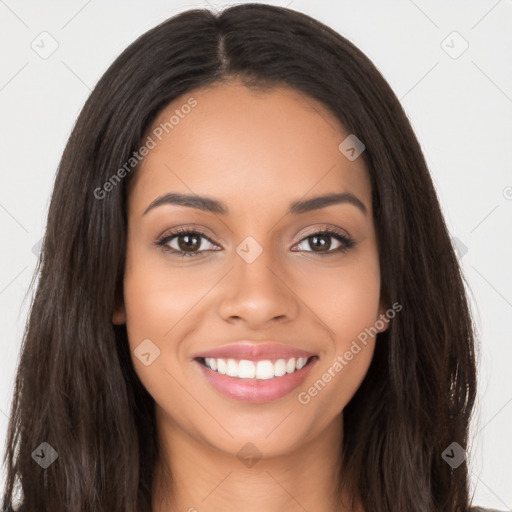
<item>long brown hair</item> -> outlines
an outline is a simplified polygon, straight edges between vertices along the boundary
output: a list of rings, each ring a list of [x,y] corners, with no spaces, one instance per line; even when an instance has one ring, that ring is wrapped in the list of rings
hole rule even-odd
[[[366,146],[363,156],[371,177],[374,218],[380,252],[382,292],[389,305],[397,302],[403,306],[386,331],[378,335],[377,349],[365,380],[344,411],[343,464],[353,491],[361,495],[366,512],[463,512],[468,510],[468,470],[465,462],[454,470],[441,456],[453,441],[465,449],[476,386],[473,327],[462,275],[424,157],[409,122],[393,91],[369,59],[344,37],[314,19],[290,9],[258,4],[232,6],[216,15],[207,10],[189,10],[171,18],[138,38],[117,58],[97,84],[79,116],[63,154],[56,177],[38,271],[38,282],[24,336],[16,380],[4,463],[8,472],[2,507],[11,506],[17,484],[23,492],[23,512],[150,512],[153,471],[159,450],[155,426],[154,401],[139,380],[132,365],[125,327],[112,325],[113,306],[121,299],[126,245],[126,190],[137,171],[136,167],[107,190],[103,186],[132,157],[155,117],[169,102],[183,94],[236,76],[249,86],[286,84],[326,105]],[[45,441],[58,453],[58,459],[44,470],[31,455]]]

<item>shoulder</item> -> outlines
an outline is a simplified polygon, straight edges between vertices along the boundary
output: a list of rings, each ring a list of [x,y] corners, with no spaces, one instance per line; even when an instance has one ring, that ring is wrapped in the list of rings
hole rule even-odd
[[[479,507],[472,507],[471,510],[471,512],[503,512],[496,509],[485,508]]]

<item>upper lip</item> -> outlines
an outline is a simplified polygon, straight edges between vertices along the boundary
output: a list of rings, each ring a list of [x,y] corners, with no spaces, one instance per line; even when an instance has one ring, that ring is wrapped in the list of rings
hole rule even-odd
[[[258,360],[271,360],[297,358],[305,357],[308,358],[316,354],[287,345],[275,343],[254,343],[246,341],[239,342],[200,352],[193,356],[194,359],[201,358],[216,358],[260,361]]]

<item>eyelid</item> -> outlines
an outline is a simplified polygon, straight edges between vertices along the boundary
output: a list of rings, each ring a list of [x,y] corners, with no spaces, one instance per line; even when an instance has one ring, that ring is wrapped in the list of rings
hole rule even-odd
[[[320,226],[310,226],[308,231],[300,235],[299,239],[292,247],[292,252],[303,252],[310,253],[322,256],[331,256],[344,253],[357,245],[357,243],[346,230],[327,224],[323,224]],[[176,256],[187,257],[201,256],[206,253],[218,251],[220,249],[207,249],[188,252],[168,247],[168,243],[182,234],[194,234],[206,240],[214,246],[219,247],[219,245],[203,232],[201,228],[189,226],[179,226],[179,227],[168,230],[159,236],[155,244],[163,250]],[[305,242],[308,238],[317,234],[326,235],[334,239],[340,243],[340,247],[326,251],[311,251],[293,250],[293,247]]]
[[[214,245],[219,245],[211,238],[217,238],[221,243],[226,244],[226,241],[218,235],[210,235],[205,232],[210,230],[202,226],[190,225],[181,225],[174,228],[166,229],[162,234],[158,235],[156,241],[160,241],[170,235],[175,235],[185,232],[187,233],[194,232],[202,236]],[[345,229],[329,224],[321,223],[305,228],[306,231],[300,234],[298,240],[293,244],[295,245],[300,242],[305,238],[322,231],[332,231],[348,239],[353,240],[353,237]]]
[[[184,226],[173,228],[174,229],[167,230],[161,235],[157,239],[155,243],[165,247],[169,241],[183,234],[195,234],[202,238],[206,240],[211,244],[219,247],[219,244],[212,240],[212,238],[202,231],[201,228],[196,228]],[[170,249],[171,253],[174,249]],[[199,251],[202,252],[207,252],[205,251]]]
[[[307,228],[305,232],[300,234],[299,242],[308,237],[322,231],[331,231],[336,233],[348,239],[353,240],[353,238],[346,230],[330,224],[322,224],[318,225],[314,225],[311,229]]]
[[[219,242],[226,243],[226,241],[220,236],[211,234],[209,229],[200,225],[192,225],[186,224],[184,225],[179,225],[175,227],[166,229],[161,234],[157,236],[156,240],[157,242],[166,238],[171,235],[175,236],[182,233],[196,233],[200,235],[206,239],[213,244],[218,245],[218,243],[213,241],[213,237],[219,240]]]
[[[343,229],[329,225],[324,225],[321,227],[315,226],[312,230],[302,234],[300,240],[293,247],[305,242],[310,237],[318,234],[321,235],[326,235],[336,240],[340,245],[340,247],[326,251],[322,251],[318,252],[314,251],[302,251],[294,250],[294,252],[304,252],[321,256],[327,257],[346,253],[357,245],[356,240]]]

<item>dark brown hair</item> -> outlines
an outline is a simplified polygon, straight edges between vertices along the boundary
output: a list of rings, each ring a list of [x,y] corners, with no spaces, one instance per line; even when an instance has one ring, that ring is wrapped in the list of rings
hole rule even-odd
[[[440,455],[453,441],[467,447],[468,425],[475,397],[474,332],[462,275],[424,157],[409,122],[393,91],[369,59],[344,37],[314,19],[290,9],[258,4],[233,5],[216,15],[207,10],[189,10],[171,18],[141,36],[118,57],[97,84],[81,112],[64,151],[56,178],[38,271],[38,281],[22,345],[9,426],[5,460],[7,477],[2,507],[11,505],[17,483],[23,491],[23,512],[150,512],[153,471],[159,450],[155,427],[154,402],[133,370],[125,327],[112,325],[113,306],[121,300],[126,246],[126,188],[137,172],[136,168],[101,199],[93,194],[131,157],[159,112],[178,95],[237,77],[249,86],[283,84],[323,103],[366,147],[363,156],[371,178],[374,219],[380,251],[382,294],[388,304],[400,303],[403,307],[386,332],[379,334],[374,357],[366,378],[344,411],[343,464],[353,491],[361,496],[366,512],[465,512],[469,508],[467,463],[453,470]],[[58,460],[44,470],[30,456],[44,440],[58,452]]]

